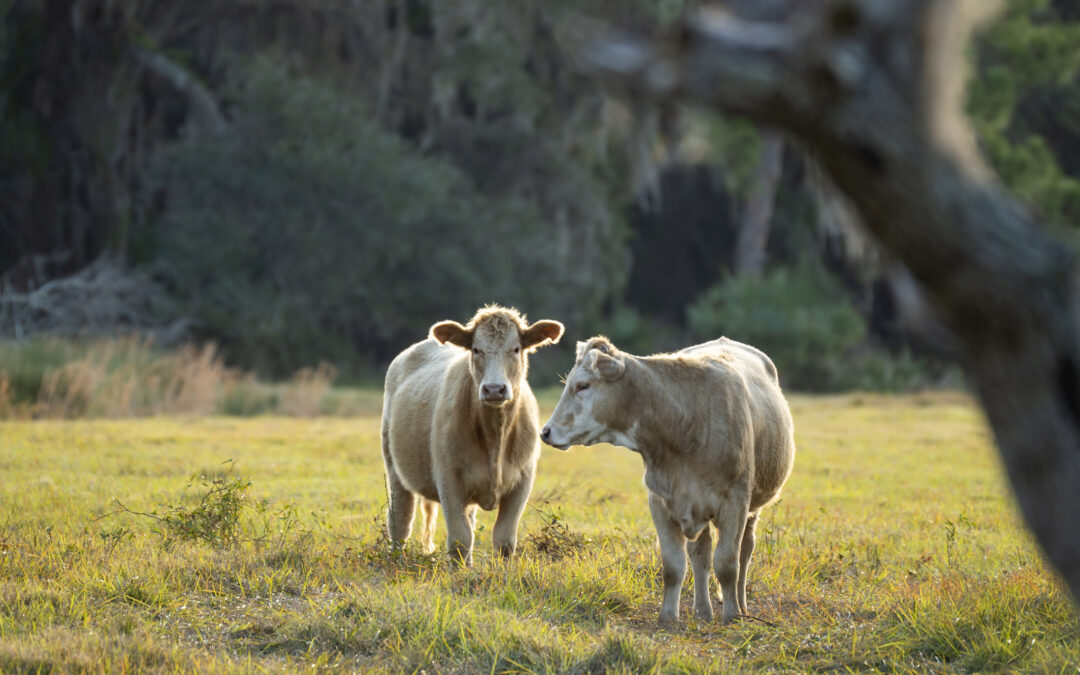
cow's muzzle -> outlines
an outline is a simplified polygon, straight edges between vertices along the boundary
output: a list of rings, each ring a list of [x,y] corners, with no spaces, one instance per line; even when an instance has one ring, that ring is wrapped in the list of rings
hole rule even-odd
[[[569,444],[562,444],[552,439],[552,430],[550,425],[545,425],[540,433],[540,437],[543,442],[560,450],[565,451],[569,448]]]
[[[480,397],[481,401],[488,405],[499,406],[504,405],[510,402],[512,398],[510,388],[505,384],[483,384],[480,388]]]

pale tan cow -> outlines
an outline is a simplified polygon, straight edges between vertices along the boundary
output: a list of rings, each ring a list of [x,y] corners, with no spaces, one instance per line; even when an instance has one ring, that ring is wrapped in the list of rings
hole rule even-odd
[[[443,505],[447,530],[447,548],[452,560],[471,564],[476,507],[499,510],[492,534],[494,549],[508,557],[515,551],[518,524],[532,487],[540,451],[538,406],[526,379],[529,353],[541,346],[558,342],[565,328],[557,321],[538,321],[530,326],[515,309],[491,306],[480,309],[466,326],[450,320],[432,325],[429,338],[408,347],[391,362],[386,375],[381,432],[389,501],[388,528],[391,541],[401,546],[409,536],[418,498],[424,503],[423,551],[432,553],[438,503]]]
[[[660,618],[662,624],[678,620],[680,593],[685,574],[688,544],[695,585],[694,609],[699,618],[711,622],[713,615],[709,585],[709,560],[712,549],[711,522],[717,529],[718,541],[712,561],[723,596],[723,624],[732,621],[740,611],[746,614],[746,580],[755,538],[755,526],[760,510],[778,497],[794,461],[793,422],[772,361],[758,349],[724,338],[687,348],[676,353],[639,357],[620,352],[607,338],[599,337],[578,344],[577,359],[555,411],[542,431],[542,440],[557,448],[609,442],[642,454],[650,511],[657,530],[663,561],[664,590]]]

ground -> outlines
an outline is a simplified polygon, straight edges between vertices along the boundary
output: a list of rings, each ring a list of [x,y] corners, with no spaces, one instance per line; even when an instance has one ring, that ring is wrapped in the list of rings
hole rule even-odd
[[[751,619],[727,627],[690,620],[691,584],[684,586],[683,623],[674,629],[657,628],[662,576],[637,455],[616,447],[576,448],[566,454],[545,447],[535,489],[522,525],[519,557],[506,563],[490,554],[493,514],[481,513],[475,565],[455,571],[444,562],[441,521],[436,555],[423,557],[415,540],[404,553],[392,554],[382,534],[385,502],[376,413],[350,418],[217,418],[0,422],[0,670],[292,671],[311,667],[348,671],[507,672],[716,672],[833,670],[943,672],[994,671],[1079,672],[1080,626],[1072,605],[1019,522],[984,421],[971,402],[959,393],[904,396],[792,397],[798,454],[781,501],[764,512],[748,593]],[[543,392],[542,403],[548,412],[558,392]]]

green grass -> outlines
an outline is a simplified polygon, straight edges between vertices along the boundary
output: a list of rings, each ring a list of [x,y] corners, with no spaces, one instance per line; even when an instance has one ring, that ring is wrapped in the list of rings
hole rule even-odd
[[[469,570],[451,570],[440,553],[425,558],[414,543],[402,554],[391,554],[381,534],[385,502],[376,413],[351,419],[219,418],[2,422],[0,431],[0,671],[292,671],[311,667],[351,671],[504,672],[741,672],[745,671],[1076,672],[1080,661],[1080,624],[1069,600],[1018,521],[983,420],[965,397],[939,394],[922,396],[793,397],[799,456],[781,502],[764,513],[748,596],[753,620],[726,627],[686,619],[692,585],[685,585],[684,622],[677,629],[657,629],[661,573],[637,455],[608,446],[562,453],[545,448],[533,497],[522,526],[520,556],[506,563],[489,552],[493,514],[481,513],[476,562]],[[200,509],[200,498],[216,485],[242,501],[237,531],[221,538],[229,510]],[[160,518],[197,514],[204,533],[186,538]],[[549,410],[555,394],[546,391],[542,401]]]

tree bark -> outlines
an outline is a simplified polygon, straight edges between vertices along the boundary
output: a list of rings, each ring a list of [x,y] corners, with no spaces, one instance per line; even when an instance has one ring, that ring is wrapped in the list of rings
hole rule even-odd
[[[585,65],[615,85],[656,99],[694,101],[726,112],[742,114],[785,131],[811,151],[839,189],[846,193],[881,246],[909,269],[962,347],[960,359],[991,424],[999,450],[1026,521],[1075,598],[1080,598],[1080,357],[1078,353],[1076,259],[1070,248],[1052,237],[992,179],[979,162],[962,114],[963,53],[973,22],[968,11],[977,9],[982,0],[805,0],[761,19],[747,20],[735,14],[706,11],[691,17],[677,33],[653,40],[623,35],[599,39],[581,54]]]
[[[761,153],[751,189],[741,221],[737,237],[733,267],[736,276],[760,277],[764,267],[766,250],[777,191],[782,171],[783,141],[779,134],[767,133],[763,135]]]

